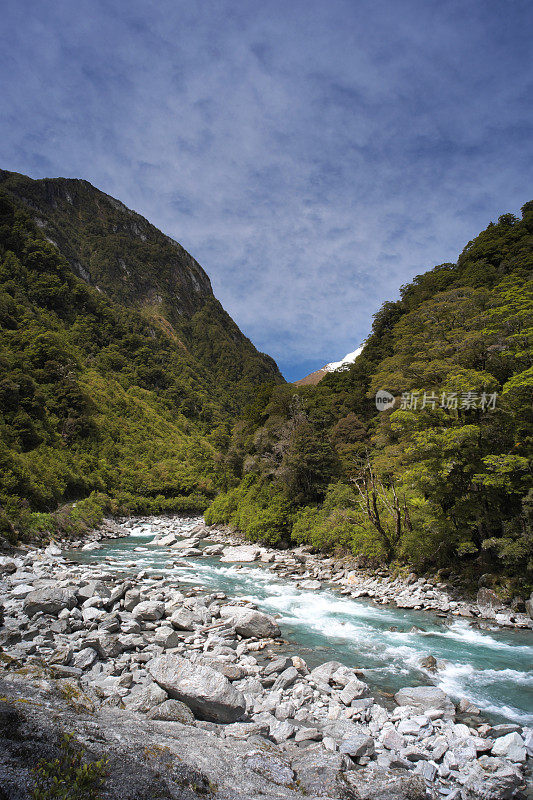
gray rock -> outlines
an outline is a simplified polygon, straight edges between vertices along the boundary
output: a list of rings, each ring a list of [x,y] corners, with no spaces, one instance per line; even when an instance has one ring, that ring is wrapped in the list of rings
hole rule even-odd
[[[289,667],[293,666],[291,657],[280,657],[272,661],[264,667],[263,673],[266,677],[277,673],[278,674],[282,672]]]
[[[367,684],[356,678],[354,678],[344,687],[339,696],[339,700],[346,705],[350,705],[355,700],[360,699],[369,693],[369,688]]]
[[[61,588],[45,588],[32,591],[26,597],[23,605],[25,613],[31,617],[40,612],[51,615],[56,616],[65,608],[71,609],[76,606],[76,598],[75,594],[72,590]]]
[[[137,604],[134,608],[132,613],[135,619],[142,621],[156,621],[162,618],[165,611],[165,607],[164,603],[156,601],[144,601]]]
[[[174,699],[168,699],[151,709],[148,713],[148,718],[153,720],[169,722],[178,722],[182,724],[193,724],[195,720],[193,713],[186,704]]]
[[[463,785],[462,800],[511,800],[516,796],[516,791],[522,782],[521,773],[515,766],[501,759],[482,755],[474,764]]]
[[[496,739],[492,747],[491,752],[493,756],[506,758],[513,762],[517,762],[522,763],[526,761],[527,754],[524,740],[516,731]]]
[[[253,609],[230,605],[224,606],[220,609],[220,616],[231,621],[237,633],[245,638],[253,637],[264,638],[279,637],[281,632],[277,623],[273,617],[262,612]]]
[[[329,661],[311,670],[310,675],[315,682],[329,684],[333,675],[339,668],[343,666],[340,662],[334,661]]]
[[[444,711],[444,717],[449,718],[453,718],[455,714],[455,708],[453,703],[449,697],[440,689],[436,687],[420,686],[416,687],[406,687],[399,690],[394,697],[399,706],[409,706],[423,711],[431,709],[438,709]]]
[[[274,690],[281,689],[286,689],[293,685],[298,678],[299,674],[297,670],[292,666],[284,670],[278,677],[275,681],[273,686]]]
[[[343,756],[339,753],[324,750],[322,746],[318,745],[314,748],[307,749],[292,760],[291,765],[297,775],[299,789],[302,793],[316,797],[336,798],[334,800],[359,800],[360,796],[359,792],[347,782],[343,769]]]
[[[203,665],[193,664],[186,659],[176,655],[161,655],[148,662],[147,668],[154,679],[172,698],[180,700],[188,706],[197,718],[209,721],[225,723],[237,721],[244,713],[246,706],[245,699],[241,692],[237,691],[225,677],[215,670]]]
[[[246,769],[250,770],[276,785],[288,787],[292,785],[294,780],[294,773],[288,762],[284,760],[276,754],[263,750],[253,750],[250,752],[246,753],[243,759],[243,764]]]
[[[130,589],[125,592],[124,598],[124,609],[129,612],[132,612],[136,606],[140,603],[140,592],[135,589]]]
[[[154,642],[158,645],[166,649],[174,648],[178,646],[181,640],[179,636],[173,628],[165,626],[161,626],[156,631]]]
[[[374,741],[372,737],[360,734],[344,740],[339,747],[339,752],[349,755],[352,758],[359,758],[363,756],[372,756],[375,751]]]
[[[168,695],[158,684],[153,681],[148,681],[141,684],[135,684],[129,694],[123,700],[125,707],[132,711],[142,712],[146,713],[168,700]]]
[[[197,616],[190,610],[186,609],[178,609],[171,615],[170,620],[171,625],[177,630],[190,631],[194,630],[198,620]]]
[[[427,782],[432,783],[434,780],[437,773],[437,767],[429,761],[419,761],[416,766],[414,772],[422,776]]]
[[[220,561],[225,563],[238,562],[252,562],[257,560],[260,555],[260,549],[254,546],[248,545],[242,545],[244,546],[229,547],[225,547]]]
[[[94,663],[98,657],[97,651],[90,647],[86,647],[77,653],[72,658],[72,666],[84,670],[89,669]]]

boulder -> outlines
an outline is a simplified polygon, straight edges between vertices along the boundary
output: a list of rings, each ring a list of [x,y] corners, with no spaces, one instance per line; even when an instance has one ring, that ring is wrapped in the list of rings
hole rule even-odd
[[[355,700],[362,698],[369,693],[369,688],[367,684],[354,677],[343,689],[338,698],[346,705],[350,705]]]
[[[246,769],[250,770],[264,778],[271,783],[281,786],[289,787],[293,784],[294,778],[292,767],[276,753],[272,753],[265,750],[253,750],[245,754],[243,760],[243,764]]]
[[[148,718],[153,720],[169,722],[178,722],[185,725],[194,723],[195,719],[193,714],[187,705],[178,700],[172,699],[168,699],[151,709],[148,713]]]
[[[474,764],[464,783],[461,796],[462,800],[510,800],[516,796],[516,791],[522,782],[521,773],[515,766],[501,759],[482,755]]]
[[[311,670],[310,675],[314,681],[318,683],[329,684],[334,673],[340,668],[344,666],[340,662],[334,661],[329,661]]]
[[[518,762],[522,763],[526,761],[526,755],[527,757],[525,742],[518,732],[513,732],[496,739],[492,747],[491,752],[493,756],[505,758],[513,762]]]
[[[274,618],[262,612],[249,608],[227,605],[220,608],[220,614],[221,618],[230,620],[237,633],[246,638],[254,637],[263,638],[279,637],[281,632]]]
[[[185,609],[179,609],[174,612],[170,618],[170,622],[175,630],[191,631],[195,629],[195,624],[199,621],[196,615],[191,610]]]
[[[40,612],[51,615],[56,616],[65,608],[72,609],[77,605],[75,593],[71,590],[63,588],[45,588],[32,591],[26,597],[24,601],[24,610],[27,615],[31,617]]]
[[[483,587],[478,590],[476,601],[479,608],[496,608],[501,607],[502,601],[494,591],[486,587]]]
[[[243,714],[246,708],[246,702],[241,692],[237,691],[223,675],[210,667],[192,663],[188,660],[179,656],[167,654],[156,657],[147,663],[147,668],[152,677],[172,698],[184,702],[197,718],[213,722],[226,723],[237,721]]]
[[[372,737],[363,734],[359,734],[345,739],[341,744],[339,750],[340,754],[346,754],[355,759],[364,756],[372,756],[375,750],[374,741]]]
[[[417,687],[406,687],[401,689],[395,694],[394,698],[399,706],[409,706],[421,711],[425,711],[431,709],[438,709],[444,711],[443,717],[453,718],[455,714],[455,708],[453,703],[449,697],[438,687],[428,686],[419,686]]]
[[[142,712],[146,713],[168,700],[168,694],[155,682],[150,680],[148,681],[134,685],[130,693],[123,700],[125,707],[132,711]]]
[[[525,601],[525,606],[527,614],[528,612],[529,617],[533,619],[533,592],[532,592],[528,600]]]
[[[305,795],[316,797],[334,798],[338,800],[359,800],[360,796],[358,791],[350,785],[346,779],[343,769],[343,754],[324,750],[321,745],[309,747],[291,761],[291,765],[297,776],[299,790]]]
[[[144,601],[137,604],[133,609],[132,614],[137,620],[144,621],[157,621],[163,617],[165,610],[165,604],[157,601]]]
[[[259,548],[249,545],[241,545],[243,546],[225,547],[220,561],[225,563],[240,562],[255,562],[259,557],[261,552]]]
[[[89,669],[94,663],[98,657],[96,650],[90,647],[86,647],[81,650],[72,657],[72,666],[84,670]]]

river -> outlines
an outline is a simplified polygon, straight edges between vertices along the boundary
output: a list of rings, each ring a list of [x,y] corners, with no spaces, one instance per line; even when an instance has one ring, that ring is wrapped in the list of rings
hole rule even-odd
[[[102,572],[133,575],[144,569],[150,575],[162,574],[175,577],[177,588],[202,587],[207,592],[222,592],[254,602],[262,610],[277,616],[284,638],[290,642],[290,652],[302,656],[311,667],[333,658],[365,672],[366,680],[377,695],[387,696],[403,686],[434,683],[439,686],[456,701],[466,698],[479,707],[491,721],[533,726],[533,632],[520,630],[486,630],[475,627],[468,620],[454,617],[445,619],[428,612],[407,610],[377,604],[365,599],[345,598],[336,589],[306,590],[297,588],[294,582],[278,576],[265,565],[255,563],[242,566],[221,563],[218,557],[188,558],[175,565],[180,553],[149,544],[155,532],[147,525],[134,536],[104,541],[100,549],[91,551],[73,550],[65,553],[72,561],[101,564]],[[420,668],[420,660],[428,654],[445,663],[434,676]],[[184,537],[191,525],[184,521],[182,527]]]

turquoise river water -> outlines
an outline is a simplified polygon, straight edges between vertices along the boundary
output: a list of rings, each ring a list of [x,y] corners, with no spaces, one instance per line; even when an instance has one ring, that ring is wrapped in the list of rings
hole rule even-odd
[[[350,666],[364,670],[367,682],[377,694],[391,693],[403,686],[434,683],[439,686],[457,701],[464,697],[477,705],[490,720],[533,725],[533,631],[481,630],[462,618],[444,619],[428,612],[405,610],[376,604],[366,599],[345,598],[334,589],[303,590],[257,563],[242,566],[220,563],[218,558],[185,558],[175,565],[180,553],[149,544],[153,534],[145,525],[142,534],[104,542],[100,549],[92,551],[70,551],[66,556],[80,563],[99,563],[103,572],[132,575],[142,570],[175,578],[177,588],[201,587],[207,592],[225,591],[229,596],[252,600],[260,609],[277,616],[283,635],[291,644],[290,652],[302,656],[311,667],[334,658]],[[436,675],[429,675],[418,664],[428,654],[447,663]]]

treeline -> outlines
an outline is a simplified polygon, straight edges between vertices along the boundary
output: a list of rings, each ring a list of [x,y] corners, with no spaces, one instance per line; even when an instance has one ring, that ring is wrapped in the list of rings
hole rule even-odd
[[[400,301],[385,304],[375,317],[372,331],[362,353],[351,367],[328,375],[315,387],[273,386],[262,389],[235,428],[224,461],[228,491],[216,498],[207,513],[207,521],[231,523],[252,539],[276,544],[305,543],[321,550],[349,552],[367,563],[403,563],[419,570],[440,569],[473,575],[500,575],[510,591],[531,588],[533,577],[533,497],[531,464],[533,411],[533,201],[522,208],[522,220],[507,213],[468,244],[455,264],[441,264],[402,288]],[[386,390],[395,397],[394,407],[378,412],[374,399],[378,390]]]

